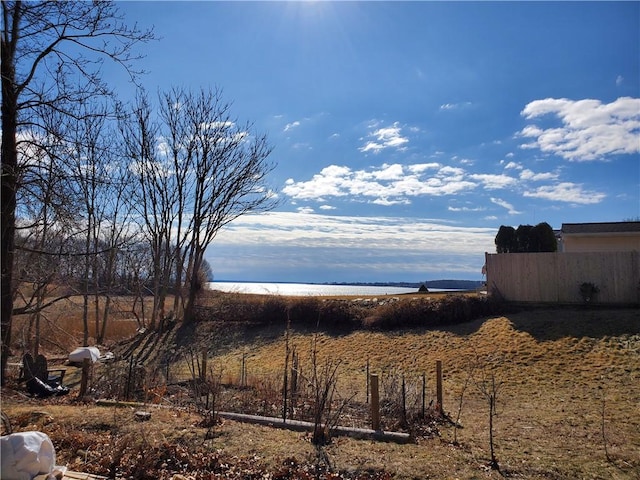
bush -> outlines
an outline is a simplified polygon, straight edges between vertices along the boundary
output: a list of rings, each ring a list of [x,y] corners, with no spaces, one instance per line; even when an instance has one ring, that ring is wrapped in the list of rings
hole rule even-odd
[[[502,309],[501,305],[493,299],[485,297],[454,295],[449,295],[439,300],[416,299],[388,304],[375,310],[372,314],[366,317],[362,323],[365,328],[387,330],[404,328],[431,327],[436,327],[467,322],[480,317],[500,313]]]
[[[349,332],[358,328],[386,330],[409,328],[434,327],[467,322],[477,318],[503,312],[503,305],[490,297],[481,297],[474,295],[449,295],[436,299],[421,297],[398,300],[378,302],[337,299],[321,299],[313,297],[252,296],[251,295],[221,295],[215,302],[208,298],[207,306],[199,306],[197,318],[201,321],[211,320],[227,322],[246,322],[257,325],[286,325],[289,321],[292,328]]]

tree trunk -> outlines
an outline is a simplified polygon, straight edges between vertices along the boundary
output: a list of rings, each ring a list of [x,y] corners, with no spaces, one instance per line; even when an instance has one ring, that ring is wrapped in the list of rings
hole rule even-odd
[[[101,80],[99,63],[94,63],[86,57],[86,53],[114,60],[135,77],[136,73],[130,69],[129,62],[136,58],[130,51],[134,45],[154,38],[152,32],[129,28],[122,22],[117,7],[110,2],[18,2],[2,2],[2,23],[0,39],[0,74],[2,90],[1,116],[2,124],[0,203],[1,216],[0,269],[0,323],[1,327],[0,370],[0,384],[6,384],[6,368],[10,352],[15,291],[14,274],[14,251],[15,247],[17,190],[21,181],[17,147],[17,132],[22,120],[20,112],[25,112],[25,118],[32,114],[38,115],[38,109],[42,107],[65,114],[66,102],[81,103],[105,94],[105,86]],[[54,72],[46,62],[47,57],[55,57],[59,69]],[[16,51],[21,53],[17,59],[21,68],[16,69]],[[21,78],[16,78],[16,70],[22,73]],[[37,120],[29,126],[37,126]],[[64,45],[71,47],[65,52]],[[23,15],[27,22],[21,23]]]
[[[13,275],[15,232],[15,222],[17,175],[17,147],[16,143],[17,123],[17,94],[14,83],[15,76],[14,55],[14,45],[10,45],[5,42],[3,37],[1,48],[1,63],[2,105],[1,109],[2,123],[2,135],[1,158],[2,170],[0,191],[1,201],[1,239],[0,254],[1,276],[0,286],[1,298],[0,310],[1,334],[1,348],[0,383],[5,386],[6,376],[6,368],[10,354],[13,302]]]
[[[90,235],[91,229],[91,218],[89,215],[88,222],[87,235],[85,239],[84,263],[83,284],[83,346],[89,346],[89,308],[90,286],[90,279],[91,261],[89,256],[91,241]]]
[[[103,312],[101,325],[99,333],[97,334],[97,338],[96,343],[100,345],[104,342],[106,336],[106,332],[109,315],[109,310],[111,303],[111,294],[107,292],[104,304],[104,312]]]
[[[200,270],[202,263],[203,252],[196,248],[196,251],[193,256],[193,260],[189,274],[189,288],[187,302],[184,311],[184,321],[188,323],[195,320],[195,305],[198,294],[202,288],[200,280]]]

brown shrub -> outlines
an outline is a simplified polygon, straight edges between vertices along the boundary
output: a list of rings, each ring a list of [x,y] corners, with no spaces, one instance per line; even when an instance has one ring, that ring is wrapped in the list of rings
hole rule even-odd
[[[313,297],[286,297],[275,295],[256,296],[252,295],[219,294],[210,297],[197,308],[196,315],[197,320],[202,321],[212,320],[226,322],[245,322],[257,325],[280,325],[285,326],[289,323],[292,328],[307,329],[345,329],[349,330],[360,324],[362,312],[348,301],[338,300],[324,300]]]
[[[440,299],[434,300],[417,298],[405,301],[390,303],[380,306],[363,319],[362,323],[363,327],[372,329],[387,330],[406,328],[435,327],[468,322],[476,318],[500,313],[502,305],[491,298],[465,295],[448,295]]]
[[[467,322],[477,318],[505,312],[503,304],[490,297],[483,297],[475,295],[449,295],[432,298],[418,297],[376,302],[312,297],[288,297],[273,295],[262,296],[230,294],[218,294],[208,298],[205,304],[198,309],[198,319],[202,321],[213,320],[221,321],[246,322],[257,325],[289,325],[295,329],[306,329],[347,332],[360,328],[383,330],[434,327]]]

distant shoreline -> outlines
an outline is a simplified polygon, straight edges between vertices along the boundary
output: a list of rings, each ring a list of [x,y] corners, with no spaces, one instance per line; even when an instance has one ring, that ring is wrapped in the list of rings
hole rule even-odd
[[[484,285],[485,281],[463,280],[430,280],[432,281],[416,282],[333,282],[321,283],[324,285],[342,285],[365,286],[393,287],[408,288],[415,288],[417,289],[424,285],[429,288],[460,290],[474,290]]]
[[[378,282],[374,283],[327,283],[249,282],[227,281],[220,280],[213,282],[209,282],[207,286],[208,289],[231,293],[242,293],[268,295],[297,296],[375,296],[412,294],[421,293],[420,288],[424,283],[403,282],[389,283]],[[428,282],[426,293],[451,292],[476,291],[483,283],[454,282],[435,283],[444,287],[434,286],[434,282]]]
[[[352,286],[375,287],[413,288],[417,289],[424,285],[429,288],[452,290],[474,290],[485,285],[485,281],[481,280],[457,280],[453,279],[435,280],[431,280],[420,282],[316,282],[294,281],[266,281],[244,280],[233,280],[221,279],[219,280],[210,280],[210,283],[234,283],[257,284],[263,283],[266,284],[279,284],[292,285],[296,284],[305,285],[334,286]]]

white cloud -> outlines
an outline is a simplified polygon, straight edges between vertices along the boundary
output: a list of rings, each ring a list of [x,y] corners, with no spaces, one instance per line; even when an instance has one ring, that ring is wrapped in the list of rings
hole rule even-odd
[[[287,281],[404,280],[434,278],[479,278],[485,252],[495,251],[494,240],[497,228],[461,227],[442,220],[391,217],[339,216],[285,212],[271,212],[259,215],[243,215],[227,225],[206,252],[217,278],[237,278],[268,281]]]
[[[299,207],[298,209],[297,207],[297,212],[301,214],[310,214],[314,213],[314,209],[310,207]]]
[[[430,163],[420,164],[414,164],[407,166],[407,169],[411,172],[417,174],[423,173],[425,171],[431,169],[436,169],[440,168],[441,164],[434,162]]]
[[[536,173],[529,169],[523,169],[520,173],[520,179],[523,180],[539,181],[550,180],[554,180],[558,178],[558,174],[553,172]]]
[[[620,75],[618,75],[615,82],[617,87],[622,85],[624,81],[624,77]]]
[[[372,204],[375,204],[385,206],[390,206],[403,204],[406,205],[411,203],[408,199],[399,199],[391,200],[386,197],[380,197],[371,201]]]
[[[368,134],[368,137],[373,137],[374,139],[366,142],[364,146],[360,147],[359,150],[364,153],[369,152],[378,153],[384,149],[388,148],[405,149],[404,145],[409,142],[407,137],[402,136],[401,129],[398,122],[395,122],[392,126],[380,128]]]
[[[509,215],[515,215],[523,213],[521,212],[516,210],[511,203],[508,202],[499,198],[493,198],[493,197],[489,199],[493,203],[508,210]]]
[[[483,207],[455,207],[449,206],[447,211],[458,212],[474,212],[483,211],[486,209]]]
[[[217,122],[201,123],[200,127],[205,130],[209,129],[210,130],[223,130],[232,128],[235,126],[235,122],[231,121],[215,121]]]
[[[522,170],[524,167],[520,164],[516,162],[511,161],[505,165],[504,168],[507,169],[513,169]]]
[[[601,202],[606,196],[604,193],[584,190],[582,185],[569,182],[563,182],[556,185],[550,186],[542,186],[532,191],[528,191],[524,193],[525,197],[541,198],[547,200],[581,204],[596,204]]]
[[[458,179],[462,178],[465,172],[465,170],[459,167],[445,166],[444,166],[439,170],[438,175],[441,176],[449,176],[454,177]]]
[[[472,103],[470,102],[460,102],[458,103],[448,103],[440,105],[440,110],[453,110],[468,107],[472,105]]]
[[[413,251],[427,253],[467,254],[475,251],[483,252],[492,247],[496,231],[492,228],[466,227],[456,226],[433,220],[412,218],[353,216],[335,216],[310,213],[270,212],[266,214],[241,216],[224,228],[216,239],[216,244],[225,245],[241,245],[257,247],[267,245],[285,245],[289,248],[301,247],[316,248],[345,247],[354,248]]]
[[[604,193],[584,191],[581,186],[565,182],[559,183],[560,171],[534,171],[517,162],[500,162],[506,172],[501,174],[485,173],[472,173],[462,166],[446,165],[435,162],[404,165],[399,163],[381,165],[355,170],[346,166],[332,165],[326,167],[306,181],[287,180],[282,191],[292,202],[303,201],[325,204],[334,199],[366,203],[383,206],[408,205],[416,198],[429,197],[457,196],[482,189],[486,191],[507,191],[531,198],[539,198],[558,202],[587,203],[599,203],[604,197]],[[495,196],[491,201],[507,210],[510,215],[522,214],[509,202]],[[479,211],[471,208],[449,207],[449,211]]]
[[[296,142],[298,143],[294,143],[291,147],[294,149],[299,149],[312,150],[313,148],[309,143],[301,142]]]
[[[347,195],[347,191],[342,187],[351,174],[351,170],[347,167],[342,167],[333,165],[323,169],[319,174],[314,175],[310,181],[304,182],[296,182],[292,179],[288,179],[282,191],[287,195],[298,200],[305,200],[312,199],[320,201],[326,196],[337,197]]]
[[[288,179],[282,192],[295,200],[310,200],[323,201],[329,197],[350,197],[354,199],[362,198],[366,201],[381,205],[409,204],[411,197],[452,195],[475,189],[477,185],[467,174],[465,170],[459,167],[443,166],[435,163],[409,165],[393,164],[384,164],[380,167],[354,171],[345,166],[330,165],[307,181],[296,182],[292,179]]]
[[[381,180],[398,180],[404,176],[403,166],[399,164],[395,164],[391,165],[383,164],[382,169],[378,171],[373,174],[374,178]]]
[[[296,127],[300,126],[300,121],[296,121],[286,124],[283,130],[285,132],[286,132]]]
[[[324,204],[319,207],[321,211],[322,210],[327,211],[334,210],[337,208],[329,205]]]
[[[517,181],[516,179],[507,175],[499,174],[473,174],[468,177],[483,184],[485,189],[490,190],[504,189],[508,187],[516,185]]]
[[[560,99],[549,98],[541,100],[536,100],[528,104],[520,114],[529,120],[552,114],[560,120],[561,126],[553,128],[542,128],[536,125],[527,125],[519,132],[522,137],[533,138],[532,142],[521,145],[522,148],[538,148],[543,152],[558,155],[570,161],[585,161],[605,159],[609,155],[640,153],[640,143],[637,138],[640,127],[640,99],[627,97],[622,97],[609,104],[603,104],[600,100],[588,99],[575,101],[564,98]]]

